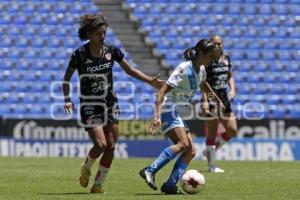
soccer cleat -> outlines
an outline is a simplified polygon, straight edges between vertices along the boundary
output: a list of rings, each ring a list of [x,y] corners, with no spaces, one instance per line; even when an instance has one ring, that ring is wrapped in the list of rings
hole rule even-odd
[[[95,185],[95,183],[92,187],[90,192],[93,193],[100,193],[104,194],[104,190],[102,189],[100,185]]]
[[[161,187],[161,192],[165,193],[166,194],[181,194],[181,193],[176,185],[172,187],[167,186],[167,185],[165,182]]]
[[[224,173],[225,171],[223,169],[216,167],[210,167],[208,171],[212,173]]]
[[[79,180],[81,186],[83,187],[87,187],[88,185],[89,179],[91,175],[91,170],[86,168],[84,165],[84,163],[81,167],[80,175]]]
[[[143,168],[145,169],[140,170],[139,175],[145,180],[149,187],[150,187],[154,190],[157,190],[157,187],[155,182],[155,178],[153,173],[147,171],[147,168]]]

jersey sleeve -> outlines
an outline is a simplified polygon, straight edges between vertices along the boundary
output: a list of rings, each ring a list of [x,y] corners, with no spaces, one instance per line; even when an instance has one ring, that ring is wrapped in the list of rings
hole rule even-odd
[[[228,61],[228,66],[231,71],[232,66],[231,63],[231,61],[229,55],[225,55],[225,56]]]
[[[122,51],[118,48],[114,46],[111,46],[110,48],[110,52],[111,50],[113,60],[117,61],[118,62],[122,61],[124,57],[124,55]]]
[[[166,84],[167,84],[174,88],[178,87],[179,83],[183,81],[185,71],[185,67],[181,65],[179,65],[172,73],[166,82]]]
[[[204,67],[201,67],[199,75],[200,81],[200,83],[206,80],[207,76],[207,73]]]
[[[79,61],[79,56],[77,51],[74,51],[70,58],[69,63],[69,65],[67,66],[69,66],[76,69]]]

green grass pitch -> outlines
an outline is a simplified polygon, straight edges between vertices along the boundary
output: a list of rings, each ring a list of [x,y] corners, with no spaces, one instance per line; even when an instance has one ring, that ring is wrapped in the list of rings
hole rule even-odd
[[[175,200],[186,199],[190,200],[195,199],[215,200],[222,199],[255,200],[259,199],[264,200],[300,199],[300,162],[240,162],[218,161],[219,166],[225,169],[227,173],[221,174],[211,174],[206,171],[206,162],[202,161],[193,161],[188,169],[197,169],[202,171],[206,179],[206,185],[204,190],[200,193],[196,195],[163,195],[159,191],[154,191],[148,188],[145,183],[138,175],[138,171],[152,161],[152,159],[116,159],[113,164],[104,186],[105,194],[89,194],[89,190],[93,179],[90,181],[89,188],[80,188],[78,178],[80,165],[83,159],[73,158],[2,158],[0,160],[0,200],[46,200],[50,199],[57,200],[61,199],[80,200],[96,199],[107,200],[135,200],[139,199],[154,200],[174,199]],[[157,174],[157,184],[160,186],[168,176],[174,161]],[[96,163],[93,168],[93,176],[97,168]]]

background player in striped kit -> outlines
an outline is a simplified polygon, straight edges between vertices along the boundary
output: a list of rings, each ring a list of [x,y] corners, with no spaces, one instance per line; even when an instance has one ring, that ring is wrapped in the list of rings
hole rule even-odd
[[[208,131],[206,142],[206,148],[203,153],[207,157],[208,163],[209,171],[215,173],[221,173],[225,171],[217,167],[215,162],[216,158],[216,150],[220,149],[224,144],[237,134],[237,123],[236,118],[233,112],[232,113],[231,103],[236,95],[235,85],[230,59],[228,55],[224,54],[223,49],[223,43],[222,39],[218,36],[214,36],[209,40],[213,43],[218,46],[220,51],[217,52],[217,57],[207,69],[207,81],[217,95],[225,106],[225,110],[220,110],[218,105],[213,97],[204,92],[202,96],[202,107],[203,113],[210,117],[205,121]],[[226,131],[217,138],[217,131],[219,122],[223,125]],[[230,89],[229,98],[228,96],[227,85]],[[214,115],[213,111],[218,113]]]

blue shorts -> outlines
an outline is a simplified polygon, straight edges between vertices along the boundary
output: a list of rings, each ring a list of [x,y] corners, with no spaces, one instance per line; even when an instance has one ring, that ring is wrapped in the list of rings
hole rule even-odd
[[[188,134],[190,131],[185,121],[179,116],[177,112],[166,112],[161,114],[161,123],[162,123],[161,127],[162,131],[164,134],[173,129],[178,127],[185,128]]]

